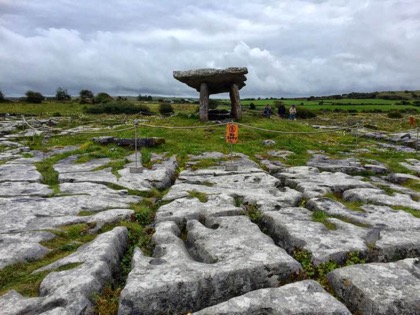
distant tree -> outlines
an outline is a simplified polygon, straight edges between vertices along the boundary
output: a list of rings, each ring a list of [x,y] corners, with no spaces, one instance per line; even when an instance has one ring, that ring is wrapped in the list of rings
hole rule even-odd
[[[66,101],[71,100],[71,96],[68,93],[67,89],[64,89],[60,87],[58,87],[56,91],[56,94],[55,99],[59,101]]]
[[[95,98],[95,103],[107,103],[113,100],[113,99],[109,94],[104,92],[101,92],[97,94]]]
[[[90,104],[94,103],[94,94],[89,90],[82,90],[79,92],[80,98],[79,103],[82,104]]]
[[[5,98],[1,90],[0,92],[0,102],[5,102]]]
[[[140,93],[137,98],[138,101],[151,101],[153,100],[152,96],[148,95],[150,96],[146,95],[142,96]]]
[[[217,109],[218,105],[219,107],[220,102],[219,100],[211,99],[209,99],[209,101],[208,105],[209,109]]]
[[[34,103],[37,104],[42,103],[42,102],[45,98],[41,93],[29,90],[25,93],[26,97],[26,102],[30,103]]]

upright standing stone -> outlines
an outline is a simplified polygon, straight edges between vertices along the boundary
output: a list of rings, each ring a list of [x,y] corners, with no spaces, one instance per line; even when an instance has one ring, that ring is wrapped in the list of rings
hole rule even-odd
[[[203,121],[208,121],[208,116],[209,98],[209,91],[207,83],[203,82],[200,85],[200,120]]]
[[[230,92],[231,107],[231,111],[233,118],[240,120],[242,116],[242,112],[240,102],[239,89],[237,85],[236,84],[232,84]]]
[[[231,67],[233,68],[221,69],[199,69],[187,71],[174,71],[173,74],[174,78],[184,83],[200,92],[200,117],[201,121],[208,121],[208,111],[209,95],[214,94],[229,92],[231,101],[231,116],[236,119],[241,119],[242,114],[240,104],[239,91],[244,85],[245,87],[246,75],[248,72],[247,68]]]

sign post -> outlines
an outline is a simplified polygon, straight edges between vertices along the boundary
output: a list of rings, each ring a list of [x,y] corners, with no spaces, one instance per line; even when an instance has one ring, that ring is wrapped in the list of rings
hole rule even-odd
[[[237,171],[238,167],[235,165],[233,165],[233,144],[237,143],[238,139],[238,125],[233,123],[228,123],[226,127],[226,142],[230,144],[230,155],[231,161],[230,165],[226,165],[225,168],[226,171]]]

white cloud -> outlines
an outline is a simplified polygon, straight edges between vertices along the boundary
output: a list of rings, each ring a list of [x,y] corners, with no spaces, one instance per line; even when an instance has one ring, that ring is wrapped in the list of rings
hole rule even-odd
[[[87,87],[95,92],[106,91],[112,94],[125,94],[196,95],[194,90],[173,79],[171,71],[210,67],[246,66],[249,70],[247,85],[240,93],[245,96],[277,96],[334,94],[355,91],[368,91],[386,89],[420,89],[420,19],[420,3],[416,0],[358,0],[350,1],[338,0],[312,1],[308,0],[256,1],[240,1],[226,0],[222,2],[185,0],[181,1],[139,1],[117,0],[108,1],[32,0],[10,1],[0,0],[0,90],[7,95],[23,95],[28,88],[52,95],[60,85],[74,94]]]

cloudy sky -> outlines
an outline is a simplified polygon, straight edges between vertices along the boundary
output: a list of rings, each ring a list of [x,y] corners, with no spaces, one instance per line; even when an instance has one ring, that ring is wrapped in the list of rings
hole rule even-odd
[[[196,91],[175,80],[172,75],[173,70],[188,70],[198,68],[223,68],[235,66],[248,67],[247,84],[241,91],[241,97],[278,97],[340,94],[355,91],[409,90],[420,89],[420,0],[225,0],[221,1],[191,0],[0,0],[0,90],[7,96],[23,95],[27,90],[34,90],[46,95],[54,95],[58,86],[68,89],[75,96],[82,89],[89,89],[96,93],[104,91],[114,95],[134,95],[143,94],[177,96],[197,96]]]

